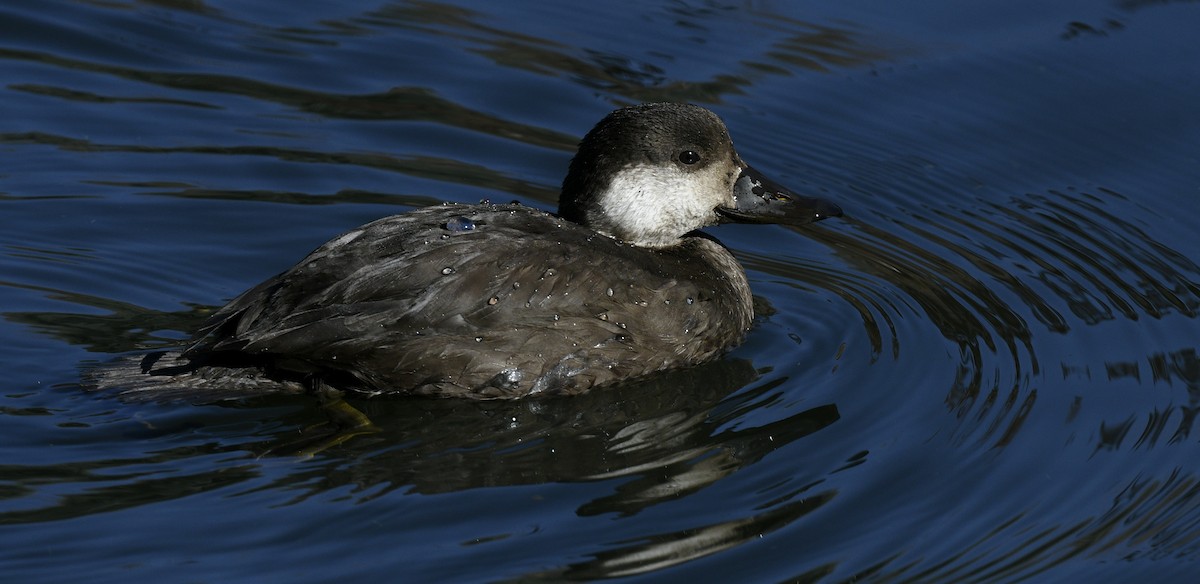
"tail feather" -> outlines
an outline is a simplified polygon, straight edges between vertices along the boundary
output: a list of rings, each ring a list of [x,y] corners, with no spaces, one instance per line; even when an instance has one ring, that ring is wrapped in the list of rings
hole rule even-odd
[[[186,401],[196,403],[204,403],[279,393],[302,394],[306,392],[306,386],[299,381],[271,379],[259,367],[247,366],[233,367],[198,363],[182,356],[182,350],[175,349],[122,357],[96,366],[84,374],[85,385],[91,391],[110,392],[122,399],[130,401]]]

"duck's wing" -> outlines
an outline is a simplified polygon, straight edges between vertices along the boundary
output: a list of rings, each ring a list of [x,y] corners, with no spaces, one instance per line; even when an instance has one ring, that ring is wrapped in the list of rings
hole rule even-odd
[[[715,276],[703,252],[728,255],[718,244],[700,239],[678,249],[650,251],[631,247],[548,214],[520,206],[451,206],[431,208],[382,219],[328,242],[291,269],[243,294],[212,316],[188,356],[234,354],[265,360],[276,369],[329,376],[347,375],[368,391],[460,394],[487,397],[569,391],[708,359],[739,339],[752,318],[743,275]]]

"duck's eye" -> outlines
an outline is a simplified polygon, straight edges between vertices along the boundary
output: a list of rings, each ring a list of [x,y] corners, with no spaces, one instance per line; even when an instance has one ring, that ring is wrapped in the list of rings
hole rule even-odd
[[[684,164],[691,165],[699,162],[701,157],[697,152],[689,150],[681,152],[678,157],[678,160]]]

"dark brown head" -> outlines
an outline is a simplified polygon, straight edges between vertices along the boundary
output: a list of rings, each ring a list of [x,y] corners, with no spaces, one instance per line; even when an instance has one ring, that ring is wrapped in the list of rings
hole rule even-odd
[[[661,247],[676,244],[682,236],[697,229],[725,221],[800,224],[842,214],[838,207],[823,200],[797,196],[761,176],[739,159],[724,123],[712,111],[689,104],[657,103],[618,109],[607,116],[584,137],[564,182],[558,212],[565,218],[629,243],[649,247]]]

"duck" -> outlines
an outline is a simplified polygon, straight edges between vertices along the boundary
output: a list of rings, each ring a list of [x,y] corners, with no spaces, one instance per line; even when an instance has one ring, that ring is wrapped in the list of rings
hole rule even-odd
[[[253,287],[214,312],[184,346],[141,356],[132,372],[108,377],[129,395],[204,392],[228,395],[309,391],[318,386],[369,396],[404,395],[475,399],[510,399],[575,394],[713,360],[742,342],[755,319],[751,290],[745,271],[728,249],[701,229],[725,223],[802,225],[843,214],[837,205],[822,198],[797,195],[763,176],[740,158],[723,121],[706,107],[679,103],[649,103],[613,110],[582,138],[562,185],[557,214],[520,204],[439,204],[379,219],[332,238],[287,270]]]

